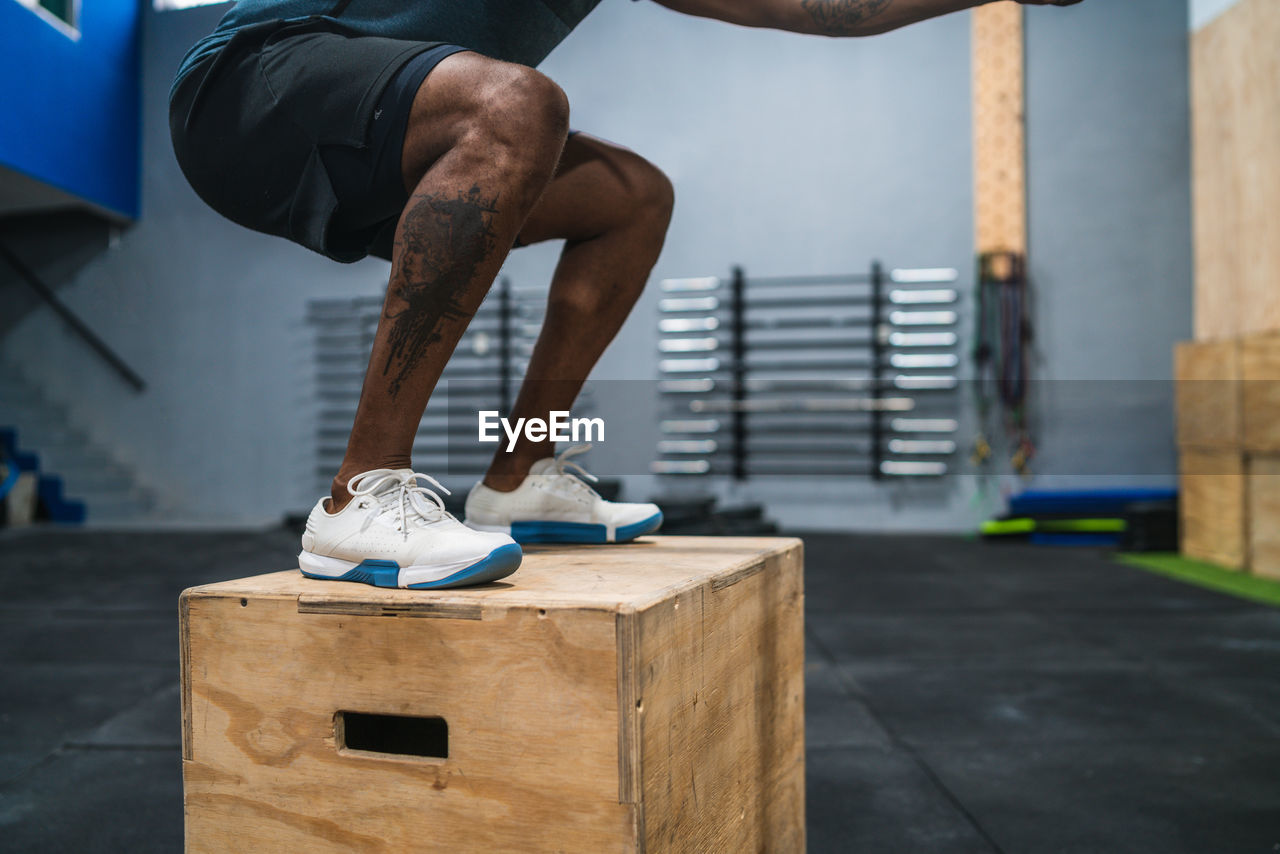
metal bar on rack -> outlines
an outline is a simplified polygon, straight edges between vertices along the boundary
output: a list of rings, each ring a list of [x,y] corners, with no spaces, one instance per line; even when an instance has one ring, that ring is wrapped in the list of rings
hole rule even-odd
[[[659,361],[659,370],[664,373],[712,373],[721,369],[720,360],[715,358],[699,358],[697,359],[663,359]]]
[[[691,278],[668,279],[661,281],[661,289],[665,292],[692,292],[717,290],[721,280],[717,277],[689,277]]]
[[[871,357],[855,355],[838,361],[834,360],[828,361],[813,360],[809,361],[793,360],[759,361],[752,360],[748,362],[748,366],[751,371],[806,371],[868,369],[872,367]]]
[[[713,316],[697,318],[665,318],[659,321],[659,331],[665,333],[716,331],[719,327],[719,319]]]
[[[817,338],[807,337],[800,339],[791,338],[785,339],[761,339],[757,337],[752,340],[751,347],[752,351],[767,350],[786,350],[790,351],[824,349],[847,347],[850,341],[832,338]],[[860,355],[848,364],[866,364]]]
[[[753,423],[752,428],[753,444],[755,437],[760,436],[775,437],[779,436],[791,439],[798,436],[813,438],[841,437],[853,434],[870,434],[869,419],[867,424],[860,427],[854,427],[843,421],[838,423],[817,424],[759,425]]]
[[[659,441],[659,449],[660,453],[683,454],[714,454],[719,448],[718,442],[713,439],[665,439]]]
[[[956,442],[948,440],[921,440],[891,439],[888,444],[890,453],[910,455],[949,455],[956,452]]]
[[[866,477],[873,474],[867,462],[849,463],[838,460],[823,461],[820,467],[815,467],[812,463],[805,465],[790,461],[754,461],[750,468],[750,475],[790,475],[811,476],[817,474],[821,475],[852,476]]]
[[[682,434],[697,433],[705,434],[718,432],[721,426],[719,421],[714,419],[666,419],[660,423],[660,429],[665,433],[678,433]]]
[[[690,338],[667,338],[659,341],[659,351],[666,353],[688,353],[711,352],[720,348],[720,341],[715,337],[694,337]]]
[[[874,380],[869,377],[816,379],[806,378],[774,379],[750,378],[747,383],[749,391],[756,393],[783,391],[795,393],[802,391],[818,392],[822,391],[841,392],[864,392],[872,386]]]
[[[959,339],[955,332],[892,332],[889,336],[889,345],[896,348],[919,347],[945,347],[954,346]]]
[[[895,283],[941,283],[958,281],[959,271],[954,268],[921,268],[919,269],[895,269],[890,272],[890,280]]]
[[[745,301],[746,279],[743,267],[735,266],[732,272],[732,321],[731,325],[733,365],[732,399],[736,405],[732,413],[733,425],[733,475],[736,481],[746,480],[746,446],[747,434],[745,402],[747,394],[746,379],[747,369],[746,354]]]
[[[709,378],[698,378],[694,379],[668,379],[659,381],[659,391],[663,393],[696,394],[700,393],[704,394],[713,391],[717,385],[716,380]]]
[[[896,289],[889,292],[889,301],[896,305],[911,305],[950,304],[958,301],[958,292],[954,289],[909,290],[905,289]]]
[[[959,357],[953,353],[931,354],[907,354],[895,353],[890,356],[889,363],[891,367],[903,369],[936,368],[944,368],[957,367],[959,363]]]
[[[661,311],[671,313],[677,312],[708,311],[713,311],[719,308],[720,302],[717,297],[711,296],[709,297],[680,297],[664,298],[659,301],[659,307]]]
[[[781,285],[785,286],[857,284],[865,284],[871,281],[870,277],[866,274],[859,273],[843,274],[796,276],[766,276],[752,277],[751,281],[753,285],[762,286]]]
[[[889,314],[889,323],[895,326],[943,326],[954,325],[958,318],[956,311],[894,311]]]
[[[882,320],[883,272],[881,263],[877,260],[872,262],[871,273],[871,304],[872,322],[871,351],[871,368],[872,374],[871,399],[877,403],[872,414],[871,431],[871,478],[878,480],[882,476],[881,462],[882,420],[878,403],[881,396],[883,345],[881,325]]]
[[[651,463],[650,470],[656,474],[704,475],[710,473],[711,469],[710,463],[704,460],[688,461],[678,461],[656,460]]]
[[[892,378],[892,384],[894,388],[905,390],[948,390],[958,388],[959,382],[955,376],[921,376],[897,375]]]
[[[938,476],[945,475],[948,470],[946,463],[940,462],[912,461],[899,461],[891,460],[882,462],[879,468],[882,475],[907,476]]]
[[[746,302],[751,309],[778,308],[816,307],[827,308],[857,306],[867,306],[870,302],[869,294],[813,295],[786,294],[778,296],[754,296]]]
[[[740,413],[839,412],[906,412],[914,410],[915,399],[906,397],[887,398],[873,392],[872,397],[850,398],[779,399],[754,398],[750,400],[694,400],[689,403],[690,411],[696,414],[730,413],[737,417]]]
[[[772,330],[831,328],[870,328],[870,317],[853,316],[825,313],[820,315],[808,316],[774,317],[747,320],[747,330]],[[852,339],[849,343],[860,343]]]
[[[958,428],[958,421],[954,419],[926,419],[896,418],[891,421],[891,427],[895,432],[908,433],[943,433],[956,432]]]

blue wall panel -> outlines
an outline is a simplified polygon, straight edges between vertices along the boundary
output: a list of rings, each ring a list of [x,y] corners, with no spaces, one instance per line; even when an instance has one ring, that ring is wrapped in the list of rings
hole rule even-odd
[[[137,217],[139,205],[140,114],[139,46],[140,30],[139,0],[83,0],[79,24],[81,37],[75,41],[15,0],[0,0],[0,163],[125,216]]]

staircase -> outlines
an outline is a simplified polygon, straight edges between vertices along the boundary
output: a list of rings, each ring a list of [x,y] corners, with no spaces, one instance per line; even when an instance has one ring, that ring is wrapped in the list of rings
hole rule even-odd
[[[52,520],[65,522],[112,523],[139,521],[148,516],[154,505],[154,498],[137,484],[131,472],[81,431],[71,426],[65,408],[49,401],[37,388],[9,366],[0,365],[0,447],[19,458],[20,468],[37,471],[39,478],[39,496],[45,511]],[[83,513],[76,514],[75,504],[83,504]]]

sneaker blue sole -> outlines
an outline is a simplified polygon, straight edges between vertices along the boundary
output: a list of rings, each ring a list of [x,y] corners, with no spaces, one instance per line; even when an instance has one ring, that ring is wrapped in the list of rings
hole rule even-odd
[[[482,560],[440,580],[410,584],[406,589],[437,589],[478,585],[498,580],[514,573],[522,561],[522,551],[518,545],[510,544],[499,547]],[[368,559],[342,575],[334,577],[318,575],[301,570],[304,576],[315,579],[357,582],[385,588],[398,588],[400,567],[396,561]]]
[[[516,521],[511,524],[510,536],[520,544],[548,543],[583,544],[604,544],[608,542],[606,525],[550,521]],[[616,529],[614,543],[623,543],[658,530],[663,522],[663,514],[659,512],[643,520]]]

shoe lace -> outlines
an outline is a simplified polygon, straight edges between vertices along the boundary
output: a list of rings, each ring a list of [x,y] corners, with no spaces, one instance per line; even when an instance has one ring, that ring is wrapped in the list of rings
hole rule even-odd
[[[587,443],[570,447],[553,458],[555,473],[565,478],[563,482],[576,490],[584,490],[594,496],[598,496],[597,492],[583,480],[598,482],[598,478],[590,473],[578,463],[572,462],[568,458],[582,454],[591,450],[593,444]]]
[[[411,520],[418,525],[452,517],[445,508],[442,498],[433,489],[418,485],[418,481],[423,480],[446,495],[452,493],[439,482],[428,475],[407,470],[377,469],[356,476],[346,485],[353,498],[371,497],[378,503],[381,512],[395,511],[397,527],[407,541]]]

